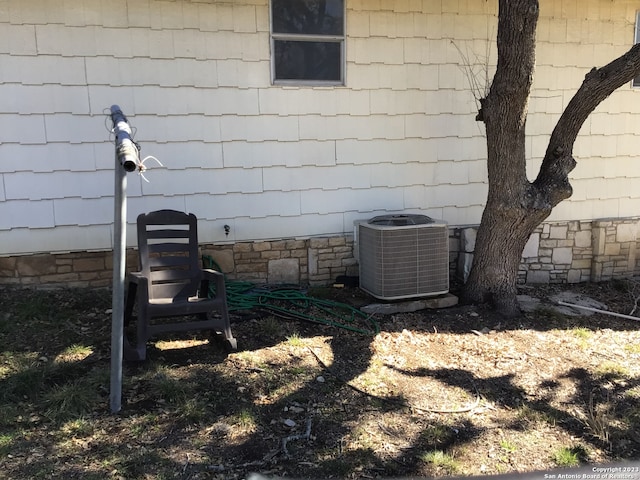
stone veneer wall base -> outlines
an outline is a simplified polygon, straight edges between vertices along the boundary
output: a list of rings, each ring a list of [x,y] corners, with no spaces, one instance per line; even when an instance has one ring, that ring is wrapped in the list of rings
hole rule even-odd
[[[638,240],[640,221],[637,217],[588,221],[552,222],[542,224],[534,231],[525,247],[518,275],[518,283],[573,283],[606,281],[615,278],[626,278],[640,274],[640,260]],[[331,285],[339,275],[358,276],[358,265],[354,253],[354,243],[352,235],[303,239],[290,239],[217,245],[206,244],[201,246],[201,255],[211,257],[230,280],[239,280],[273,284],[287,283],[317,286]],[[107,251],[39,254],[0,258],[0,285],[68,287],[109,287],[112,280],[112,251]],[[452,279],[465,281],[472,266],[477,226],[464,227],[450,227],[449,258]],[[127,249],[126,271],[137,270],[137,252],[133,249]]]

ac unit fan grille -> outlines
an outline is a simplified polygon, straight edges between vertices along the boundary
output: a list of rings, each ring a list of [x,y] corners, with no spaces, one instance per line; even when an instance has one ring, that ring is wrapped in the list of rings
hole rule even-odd
[[[449,292],[448,237],[446,225],[417,226],[412,228],[378,228],[360,224],[358,237],[360,257],[360,284],[362,289],[379,298],[393,299],[435,295]]]

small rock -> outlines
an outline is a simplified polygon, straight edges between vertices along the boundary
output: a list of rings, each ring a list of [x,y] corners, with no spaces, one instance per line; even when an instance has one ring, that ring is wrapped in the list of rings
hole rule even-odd
[[[286,426],[292,428],[296,426],[296,422],[294,420],[290,419],[285,419],[283,422]]]
[[[221,435],[223,436],[228,434],[231,432],[232,428],[231,426],[225,423],[221,422],[215,422],[209,429],[211,434],[217,435]]]
[[[320,383],[324,383],[325,382],[325,378],[322,376],[318,376],[316,379],[316,381]]]

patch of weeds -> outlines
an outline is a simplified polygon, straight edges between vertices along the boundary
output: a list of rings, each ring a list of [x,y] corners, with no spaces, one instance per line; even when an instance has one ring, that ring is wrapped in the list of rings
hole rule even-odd
[[[593,393],[589,395],[589,400],[584,417],[583,422],[591,432],[593,436],[610,445],[610,426],[613,418],[612,411],[613,407],[608,401],[600,404],[596,405],[594,401],[594,396]]]
[[[584,339],[584,340],[588,339],[592,337],[593,333],[590,329],[583,327],[576,327],[571,330],[571,331],[574,336],[579,339]]]
[[[435,450],[426,452],[418,456],[419,460],[429,464],[434,467],[445,470],[449,474],[457,473],[460,469],[460,463],[451,455],[446,453],[441,450]]]
[[[625,352],[632,354],[640,354],[640,343],[636,343],[634,344],[626,344],[623,348]]]
[[[294,376],[305,375],[309,373],[309,369],[306,367],[298,366],[294,366],[287,369],[287,373]]]
[[[55,304],[44,294],[31,296],[13,307],[13,311],[14,315],[14,319],[20,322],[38,320],[45,320],[51,318],[54,312],[52,309]]]
[[[584,327],[576,327],[571,330],[571,333],[575,336],[578,341],[579,348],[583,350],[587,348],[589,342],[587,341],[593,336],[593,332],[589,329]]]
[[[500,442],[500,447],[504,450],[509,453],[513,453],[517,451],[517,447],[513,443],[508,440],[504,439],[503,438]]]
[[[55,357],[55,362],[74,362],[83,360],[92,354],[94,351],[92,347],[78,344],[73,344],[63,350],[60,354]]]
[[[48,418],[55,422],[65,421],[74,418],[83,416],[91,412],[93,408],[97,403],[97,397],[95,388],[92,384],[81,378],[64,384],[55,386],[50,390],[44,394],[44,400],[47,407],[45,414]]]
[[[445,425],[439,424],[430,425],[422,432],[421,436],[421,440],[427,444],[431,446],[435,446],[444,444],[450,441],[452,436],[453,432],[451,428]]]
[[[624,396],[629,399],[640,399],[640,386],[636,386],[636,387],[631,388],[624,393]]]
[[[606,361],[601,364],[596,368],[594,373],[598,376],[602,377],[606,377],[621,378],[628,377],[630,373],[628,368],[614,362]]]
[[[282,327],[281,323],[277,318],[273,317],[268,317],[261,320],[258,325],[258,328],[263,334],[271,336],[276,336],[282,333]]]
[[[0,430],[8,429],[14,427],[17,420],[23,410],[18,404],[12,403],[5,403],[7,404],[0,403]]]
[[[249,409],[242,409],[236,414],[234,416],[232,423],[246,429],[253,430],[257,424],[257,420],[255,416],[254,412]]]
[[[553,425],[555,424],[555,420],[552,415],[547,412],[539,410],[534,409],[527,405],[523,405],[517,410],[516,417],[519,421],[535,424],[546,424]]]
[[[235,358],[243,362],[252,363],[253,363],[255,354],[254,352],[248,350],[244,350],[242,351],[238,351],[240,352],[230,354],[229,358]]]
[[[576,467],[582,462],[586,460],[587,455],[584,447],[579,445],[572,447],[561,447],[553,453],[553,461],[560,467]]]
[[[300,348],[298,347],[303,347],[305,344],[304,340],[296,331],[289,336],[287,336],[287,344],[290,346]]]
[[[87,436],[92,434],[94,430],[91,422],[83,417],[71,420],[62,425],[61,432],[68,436],[75,437],[82,437]]]
[[[42,363],[32,358],[35,354],[13,356],[11,364],[8,368],[10,369],[10,373],[6,375],[0,392],[0,401],[13,402],[25,400],[35,401],[39,397],[44,385],[50,369],[48,365]]]
[[[14,442],[14,437],[10,434],[0,433],[0,459],[8,455]]]
[[[207,406],[199,397],[190,397],[189,398],[185,398],[176,405],[176,414],[180,419],[190,423],[199,423],[210,417]]]
[[[353,430],[352,434],[355,442],[362,448],[366,450],[375,450],[375,445],[371,434],[367,427],[360,425]]]
[[[635,426],[636,428],[640,427],[640,405],[635,404],[626,410],[625,415],[625,423],[633,427]]]
[[[173,402],[180,401],[189,395],[191,384],[186,381],[182,381],[177,378],[173,378],[174,373],[170,367],[162,365],[158,365],[154,372],[149,372],[149,383],[146,388],[150,397],[168,402]]]
[[[144,414],[133,418],[131,423],[127,427],[128,432],[132,437],[137,438],[143,437],[153,432],[153,428],[157,427],[159,418],[156,413],[146,413]]]

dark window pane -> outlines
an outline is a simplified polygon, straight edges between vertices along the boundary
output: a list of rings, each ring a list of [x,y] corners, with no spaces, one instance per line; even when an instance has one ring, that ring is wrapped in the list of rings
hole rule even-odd
[[[275,56],[275,80],[314,80],[341,81],[341,44],[336,42],[279,41],[275,41]]]
[[[272,0],[273,33],[308,34],[337,35],[343,35],[344,11],[343,0]]]
[[[632,86],[635,87],[640,87],[640,77],[637,77],[633,79]]]

